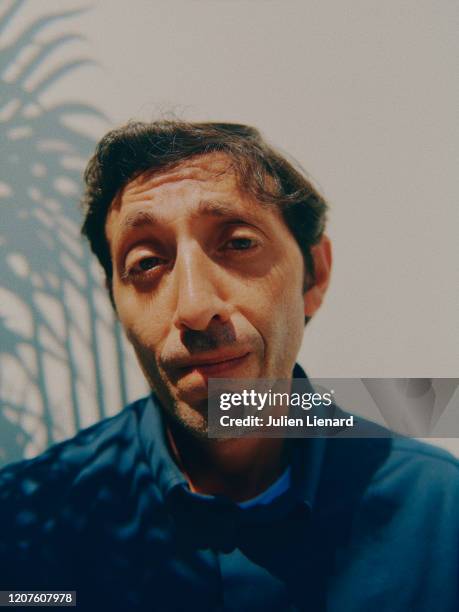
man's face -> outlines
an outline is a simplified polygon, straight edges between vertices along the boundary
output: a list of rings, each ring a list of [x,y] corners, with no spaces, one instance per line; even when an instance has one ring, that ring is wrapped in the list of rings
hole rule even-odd
[[[300,249],[276,208],[266,206],[240,192],[227,155],[214,153],[188,160],[172,170],[152,176],[142,176],[130,182],[112,203],[106,222],[106,232],[113,262],[113,296],[119,318],[134,348],[145,376],[166,410],[194,433],[203,433],[206,428],[207,398],[207,378],[212,377],[237,378],[289,378],[302,340],[304,324],[304,265]]]

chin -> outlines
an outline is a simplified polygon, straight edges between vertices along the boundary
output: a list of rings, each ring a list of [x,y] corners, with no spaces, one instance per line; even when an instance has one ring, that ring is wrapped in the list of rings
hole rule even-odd
[[[177,402],[169,413],[172,418],[174,424],[187,433],[197,438],[203,439],[208,437],[207,403],[207,399],[203,405],[199,405],[199,407],[193,407],[182,402]]]
[[[187,391],[175,388],[171,384],[160,388],[156,387],[156,392],[164,414],[172,426],[178,426],[182,429],[194,435],[201,437],[207,436],[208,426],[208,408],[207,391],[191,393]]]

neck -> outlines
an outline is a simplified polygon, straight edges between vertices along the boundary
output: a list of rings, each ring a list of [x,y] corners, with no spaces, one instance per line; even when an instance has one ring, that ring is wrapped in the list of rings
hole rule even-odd
[[[169,423],[167,430],[168,437],[174,459],[186,477],[192,491],[210,495],[223,495],[237,502],[244,501],[258,495],[272,484],[280,475],[285,468],[284,438],[240,438],[219,440],[199,439],[176,425]]]

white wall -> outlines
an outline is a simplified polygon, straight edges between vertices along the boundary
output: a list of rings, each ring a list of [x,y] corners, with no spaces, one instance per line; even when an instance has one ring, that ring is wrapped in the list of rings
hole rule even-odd
[[[107,114],[109,122],[75,120],[74,125],[97,138],[110,126],[133,118],[150,119],[169,109],[188,119],[236,121],[257,125],[272,142],[298,159],[323,190],[331,204],[329,233],[334,241],[335,266],[329,294],[322,310],[307,329],[299,360],[314,377],[455,377],[459,370],[459,337],[457,319],[459,300],[457,227],[459,220],[457,201],[458,7],[454,1],[399,0],[377,1],[301,0],[97,0],[86,12],[49,27],[40,40],[46,40],[63,31],[84,34],[85,40],[68,43],[50,65],[81,54],[96,61],[57,81],[41,100],[45,106],[70,98],[90,103]],[[12,23],[5,39],[42,12],[80,6],[76,1],[44,0],[26,4]],[[454,439],[439,442],[457,450]]]

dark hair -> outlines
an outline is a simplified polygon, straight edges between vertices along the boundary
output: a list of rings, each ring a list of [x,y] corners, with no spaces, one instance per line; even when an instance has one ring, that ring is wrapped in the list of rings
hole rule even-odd
[[[83,201],[85,217],[81,232],[87,236],[92,250],[105,270],[107,284],[111,299],[112,264],[105,232],[105,223],[110,205],[121,188],[141,174],[165,171],[189,158],[214,152],[227,153],[241,189],[263,203],[280,207],[286,223],[299,245],[303,255],[307,273],[314,280],[314,272],[310,248],[319,241],[325,226],[327,205],[305,174],[264,141],[257,129],[245,125],[225,123],[195,123],[168,120],[148,123],[142,122],[131,122],[106,134],[101,140],[88,164],[84,174],[86,189]]]

